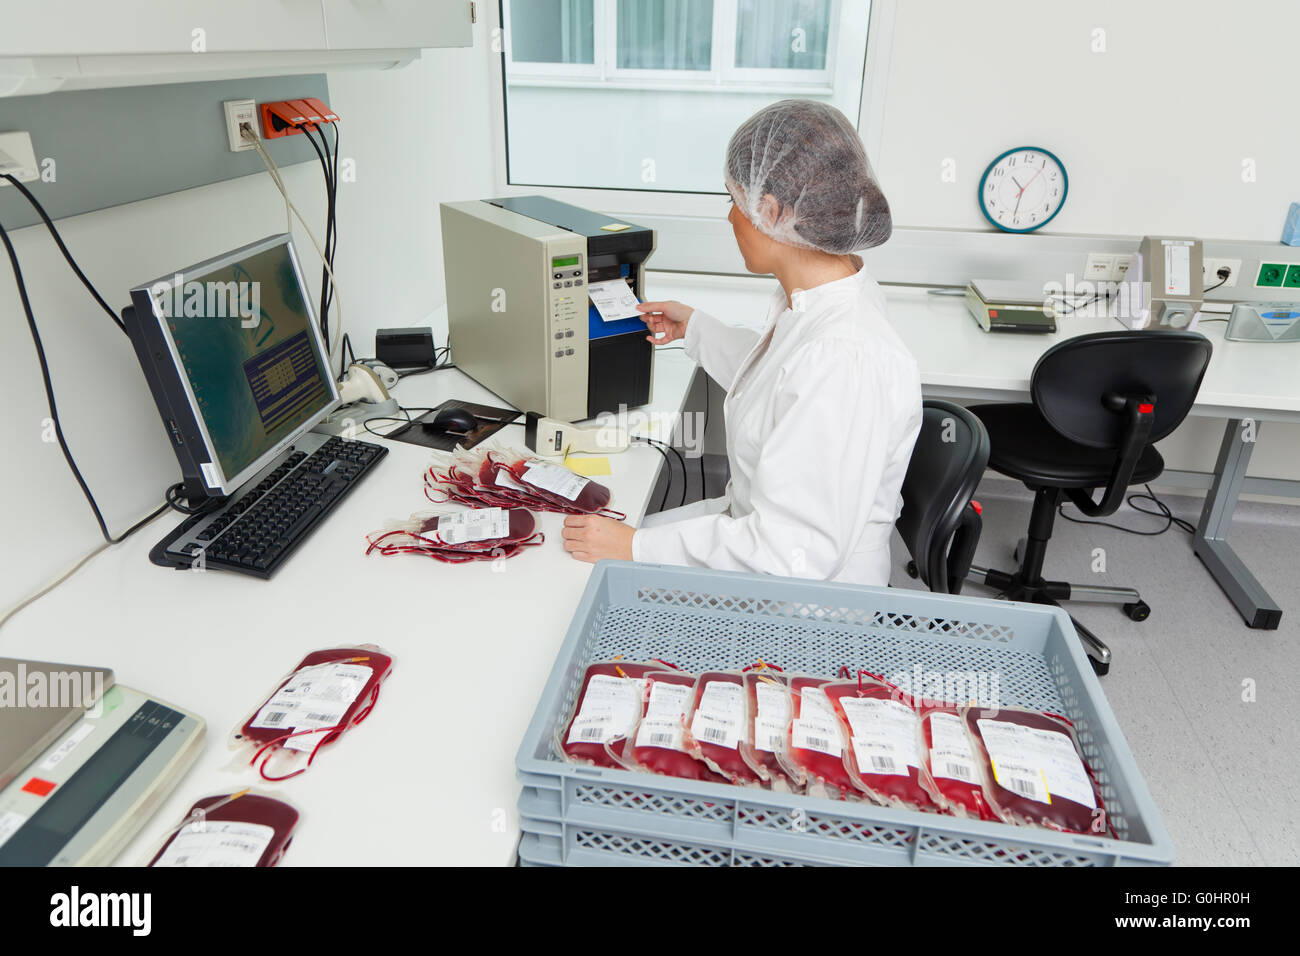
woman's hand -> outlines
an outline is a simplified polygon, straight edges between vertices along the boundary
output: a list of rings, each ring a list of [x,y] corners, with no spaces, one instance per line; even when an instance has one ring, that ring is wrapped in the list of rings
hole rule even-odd
[[[636,529],[612,518],[593,515],[570,515],[565,518],[563,531],[564,547],[576,559],[592,563],[603,559],[632,560],[632,540]]]
[[[688,322],[695,309],[676,301],[641,302],[636,307],[643,315],[643,320],[653,334],[646,337],[652,344],[661,345],[684,338]],[[662,333],[660,337],[655,336]]]

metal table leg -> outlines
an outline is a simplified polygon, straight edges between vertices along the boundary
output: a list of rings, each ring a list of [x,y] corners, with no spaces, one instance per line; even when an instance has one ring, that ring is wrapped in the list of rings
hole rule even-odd
[[[1244,420],[1234,419],[1227,422],[1213,481],[1193,542],[1194,551],[1251,628],[1277,629],[1282,611],[1237,555],[1227,540],[1235,508],[1260,425],[1258,421],[1250,422],[1252,440],[1246,440]]]

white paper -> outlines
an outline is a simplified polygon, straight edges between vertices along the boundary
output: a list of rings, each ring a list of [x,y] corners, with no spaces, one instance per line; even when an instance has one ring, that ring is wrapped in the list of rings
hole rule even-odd
[[[745,715],[745,691],[741,684],[724,681],[708,681],[705,686],[691,724],[692,734],[698,742],[711,744],[730,749],[736,749],[742,738]]]
[[[569,500],[575,500],[590,480],[578,475],[564,467],[544,462],[537,462],[530,465],[522,476],[523,480],[537,487]]]
[[[516,479],[511,472],[504,468],[499,468],[496,473],[495,482],[498,485],[517,492],[530,493],[530,490]]]
[[[631,732],[641,714],[641,704],[645,680],[595,674],[588,682],[578,714],[572,722],[566,743],[603,743],[625,737]]]
[[[690,686],[657,681],[652,683],[645,716],[637,733],[636,747],[654,746],[678,750],[683,750],[684,729],[683,720],[694,689]]]
[[[791,722],[791,745],[796,748],[817,751],[838,758],[842,752],[842,746],[837,719],[828,698],[819,687],[804,687],[799,693],[801,698],[800,716]]]
[[[844,696],[840,701],[850,724],[852,744],[860,773],[908,776],[908,766],[919,767],[920,760],[916,737],[917,733],[916,714],[900,701]]]
[[[994,769],[995,778],[1000,785],[1032,800],[1048,804],[1047,794],[1055,795],[1092,809],[1096,808],[1095,795],[1085,769],[1069,736],[1065,733],[1037,729],[1006,721],[979,719],[977,723]]]
[[[609,322],[642,316],[636,308],[638,300],[624,279],[618,278],[589,283],[588,288],[589,297],[605,322]]]
[[[760,680],[755,684],[757,709],[754,732],[756,749],[766,752],[780,752],[784,750],[785,737],[790,724],[790,699],[787,689],[783,686]]]
[[[978,782],[974,754],[961,719],[953,714],[934,712],[926,718],[929,722],[931,743],[930,752],[930,767],[932,775],[974,784]]]
[[[274,828],[268,825],[233,821],[204,821],[185,824],[153,866],[160,867],[255,867],[275,834]]]
[[[436,528],[437,537],[446,543],[454,545],[463,543],[503,538],[509,535],[509,516],[506,510],[498,507],[482,508],[458,514],[440,516]]]

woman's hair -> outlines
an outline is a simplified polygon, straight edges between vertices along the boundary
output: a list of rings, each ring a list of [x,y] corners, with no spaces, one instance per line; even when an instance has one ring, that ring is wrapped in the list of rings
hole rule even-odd
[[[725,175],[726,186],[737,204],[758,229],[781,243],[840,255],[883,244],[893,231],[889,204],[873,174],[859,135],[843,114],[831,105],[805,100],[783,100],[762,109],[739,127],[728,144]]]

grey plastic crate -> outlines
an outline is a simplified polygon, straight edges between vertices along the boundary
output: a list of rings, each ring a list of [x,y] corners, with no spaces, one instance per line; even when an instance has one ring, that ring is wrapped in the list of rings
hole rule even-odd
[[[517,756],[522,863],[526,865],[633,865],[656,864],[754,865],[1167,865],[1174,860],[1171,841],[1067,615],[1057,608],[920,592],[621,562],[596,565]],[[1110,821],[1120,839],[1072,834],[626,771],[567,764],[554,754],[554,733],[571,712],[587,663],[621,655],[628,660],[665,659],[689,671],[742,667],[761,657],[790,670],[833,677],[842,665],[884,673],[978,673],[997,676],[999,702],[1067,715],[1101,787]]]

